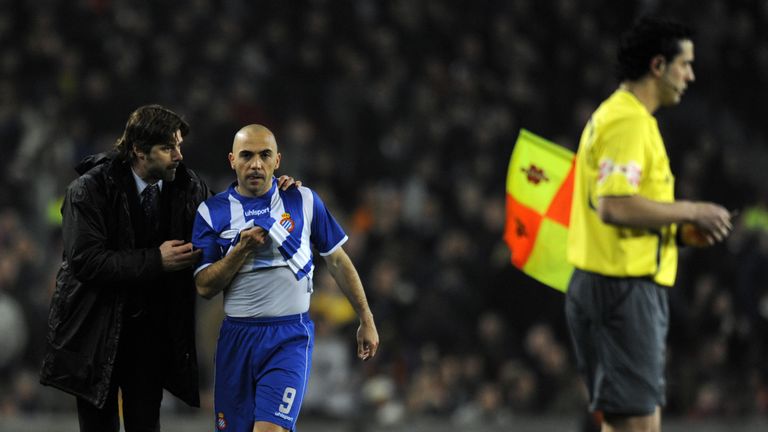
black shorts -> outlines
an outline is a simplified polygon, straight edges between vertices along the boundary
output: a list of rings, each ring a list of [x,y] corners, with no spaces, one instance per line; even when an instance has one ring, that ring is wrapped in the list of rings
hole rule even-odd
[[[566,296],[566,315],[578,367],[588,386],[591,410],[601,410],[607,413],[625,415],[651,415],[657,407],[665,405],[665,386],[664,371],[666,339],[669,323],[668,289],[646,278],[623,278],[609,277],[576,269],[571,279]]]

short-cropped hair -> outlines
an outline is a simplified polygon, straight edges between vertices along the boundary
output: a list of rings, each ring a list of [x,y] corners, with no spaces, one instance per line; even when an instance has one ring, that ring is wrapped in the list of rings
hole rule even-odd
[[[672,20],[655,17],[643,17],[631,28],[621,36],[618,52],[617,76],[620,82],[627,80],[632,81],[643,77],[650,69],[650,60],[656,56],[661,55],[669,62],[673,60],[681,51],[681,41],[691,39],[693,34],[691,29],[680,23]]]

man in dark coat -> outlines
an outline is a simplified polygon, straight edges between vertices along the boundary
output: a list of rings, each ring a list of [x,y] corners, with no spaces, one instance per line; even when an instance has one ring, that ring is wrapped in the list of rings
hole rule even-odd
[[[157,105],[142,106],[132,113],[114,151],[86,157],[76,168],[81,176],[68,186],[62,210],[64,251],[49,314],[47,345],[40,381],[76,396],[81,431],[119,431],[118,387],[122,394],[125,429],[131,431],[159,431],[159,411],[164,388],[191,406],[199,406],[198,375],[194,322],[195,287],[191,267],[200,257],[189,242],[197,205],[209,196],[209,189],[198,176],[182,164],[181,144],[189,129],[188,124],[174,112]]]

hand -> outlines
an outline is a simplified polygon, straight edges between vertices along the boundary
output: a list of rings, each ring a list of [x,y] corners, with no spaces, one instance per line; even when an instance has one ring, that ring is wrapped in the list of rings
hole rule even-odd
[[[695,205],[693,217],[691,221],[700,234],[706,241],[706,246],[711,246],[724,240],[733,228],[731,221],[731,215],[728,210],[721,206],[713,203],[705,202],[700,202]]]
[[[159,247],[161,254],[163,270],[168,272],[180,270],[190,267],[198,261],[202,253],[202,250],[194,250],[191,243],[180,240],[169,240],[162,243]]]
[[[368,321],[362,321],[357,331],[357,346],[358,344],[357,355],[361,360],[366,361],[374,357],[377,351],[379,344],[379,337],[373,320]]]
[[[680,229],[680,238],[683,244],[687,246],[702,247],[712,246],[714,243],[710,242],[701,230],[694,225],[689,223],[680,224],[679,231]]]
[[[286,175],[281,175],[278,179],[278,188],[284,191],[288,189],[292,186],[298,187],[302,186],[302,181],[295,180],[291,177]]]
[[[249,253],[253,251],[266,243],[268,236],[267,232],[261,227],[256,226],[244,230],[240,232],[240,239],[236,246],[245,249]]]

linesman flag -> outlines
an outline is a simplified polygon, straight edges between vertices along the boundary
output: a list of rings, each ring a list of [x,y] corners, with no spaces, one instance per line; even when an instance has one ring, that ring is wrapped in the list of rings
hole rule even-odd
[[[575,156],[573,152],[521,128],[512,153],[508,170],[506,188],[506,220],[504,238],[511,251],[511,262],[518,268],[535,279],[562,292],[566,291],[573,269],[566,259],[566,248],[574,178]]]

